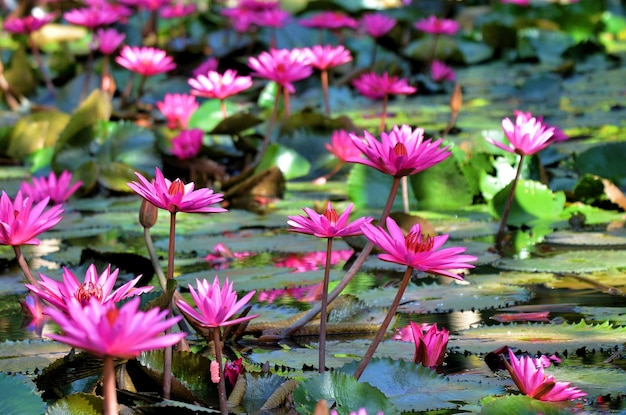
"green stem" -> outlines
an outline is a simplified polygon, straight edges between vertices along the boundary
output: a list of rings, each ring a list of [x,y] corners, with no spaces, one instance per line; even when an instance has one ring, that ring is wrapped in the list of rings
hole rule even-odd
[[[155,250],[152,238],[151,239],[150,229],[144,226],[144,239],[150,258],[153,268],[158,278],[161,289],[165,292],[167,289],[167,281],[166,277],[163,273],[158,257]]]
[[[326,259],[323,283],[321,303],[320,328],[319,339],[319,373],[324,373],[325,369],[325,354],[326,332],[326,327],[328,311],[327,309],[328,299],[329,277],[330,272],[332,248],[333,238],[328,238],[327,242]]]
[[[329,99],[329,77],[328,70],[322,70],[321,73],[321,80],[322,88],[324,103],[326,114],[329,118],[331,117],[331,113]]]
[[[118,413],[117,395],[115,377],[115,366],[113,356],[105,356],[103,363],[104,367],[103,378],[104,409],[104,415],[117,415]]]
[[[220,377],[218,385],[218,390],[220,409],[222,415],[228,415],[229,412],[227,402],[225,382],[224,375],[224,368],[222,360],[222,345],[221,338],[220,327],[213,327],[213,339],[215,347],[215,356],[216,360],[219,365],[219,375]]]
[[[22,248],[18,245],[13,246],[14,251],[18,264],[24,275],[30,284],[36,287],[40,287],[38,282],[33,275],[26,261],[21,249]]]
[[[401,284],[390,308],[374,339],[359,364],[353,376],[358,380],[366,368],[383,338],[394,316],[400,302],[411,278],[413,267],[408,266],[404,274]]]
[[[257,165],[262,159],[269,146],[271,139],[271,135],[278,115],[278,111],[282,89],[283,87],[279,86],[278,85],[274,102],[274,107],[271,114],[268,124],[267,130],[260,148],[254,161],[253,165]]]
[[[520,155],[519,165],[518,166],[515,177],[513,180],[511,190],[506,202],[498,232],[496,238],[496,250],[501,251],[508,219],[512,205],[515,195],[515,191],[521,172],[525,155]]]
[[[283,90],[284,112],[284,118],[285,120],[289,118],[290,116],[290,94],[287,88],[283,87],[282,90]]]
[[[94,50],[90,50],[87,60],[86,66],[85,77],[81,91],[79,101],[82,102],[87,94],[93,69]]]

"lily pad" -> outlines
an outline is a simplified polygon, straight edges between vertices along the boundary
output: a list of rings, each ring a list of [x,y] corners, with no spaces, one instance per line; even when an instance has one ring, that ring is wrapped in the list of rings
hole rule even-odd
[[[520,259],[504,258],[494,263],[497,268],[509,270],[532,272],[576,273],[582,273],[606,270],[610,268],[618,268],[624,266],[624,253],[621,251],[614,251],[603,250],[599,251],[572,251],[559,254],[546,258],[530,258]]]
[[[567,231],[563,230],[554,232],[546,236],[545,242],[557,245],[582,246],[604,246],[616,248],[619,247],[626,247],[626,233],[622,228],[617,232],[583,232]]]
[[[40,396],[35,392],[34,387],[31,382],[20,376],[10,376],[0,372],[0,389],[11,393],[5,393],[2,399],[0,397],[0,412],[4,415],[36,414],[40,414],[44,412],[46,406]]]

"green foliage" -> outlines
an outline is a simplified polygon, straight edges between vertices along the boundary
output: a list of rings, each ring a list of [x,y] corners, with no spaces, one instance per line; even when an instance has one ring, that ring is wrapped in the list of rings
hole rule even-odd
[[[282,145],[273,143],[268,146],[268,148],[256,169],[256,172],[260,172],[274,166],[279,168],[286,179],[289,180],[305,176],[309,173],[311,166],[309,161],[298,153],[297,151]]]
[[[58,400],[48,408],[45,415],[101,415],[104,411],[104,402],[102,398],[92,394],[79,393],[70,395]]]
[[[580,174],[588,174],[600,176],[621,184],[626,183],[626,164],[623,156],[626,152],[626,142],[614,142],[612,143],[607,143],[595,146],[577,155],[575,159],[575,167]]]
[[[0,390],[4,391],[0,400],[0,413],[4,415],[24,415],[22,414],[36,415],[43,414],[45,408],[45,404],[39,395],[35,393],[33,386],[24,378],[16,376],[11,376],[4,373],[0,373]]]
[[[479,415],[535,415],[541,413],[545,415],[571,415],[572,411],[567,409],[568,404],[564,403],[545,402],[522,395],[512,395],[503,397],[489,398],[484,399],[482,410]]]

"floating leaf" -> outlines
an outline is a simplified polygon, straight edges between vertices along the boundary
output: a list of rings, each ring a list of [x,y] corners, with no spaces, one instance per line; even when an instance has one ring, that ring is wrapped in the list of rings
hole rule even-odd
[[[39,395],[35,393],[34,388],[26,379],[19,376],[10,376],[0,372],[0,390],[6,391],[0,399],[0,413],[4,415],[12,415],[31,414],[35,415],[43,413],[46,406]]]
[[[626,143],[622,142],[616,142],[612,143],[605,143],[591,148],[577,155],[575,159],[575,166],[580,174],[591,174],[606,178],[621,184],[626,177],[626,167],[621,156],[626,150]]]
[[[271,143],[268,148],[256,169],[257,173],[275,166],[277,166],[281,171],[286,179],[289,180],[305,176],[310,172],[310,162],[296,151],[288,147],[275,143]]]
[[[571,410],[566,409],[567,404],[563,403],[545,402],[522,395],[516,395],[514,396],[509,396],[485,399],[480,415],[501,415],[505,414],[526,415],[535,415],[539,414],[550,415],[571,415]]]
[[[104,413],[104,403],[103,398],[92,394],[79,393],[66,396],[58,400],[48,408],[45,415],[98,415]]]
[[[536,272],[577,273],[582,273],[606,270],[610,268],[618,268],[624,266],[624,255],[622,251],[611,251],[607,250],[591,251],[586,251],[572,251],[559,254],[546,258],[527,258],[523,259],[503,258],[493,264],[498,268],[519,271]]]
[[[513,202],[508,220],[508,224],[518,226],[531,224],[536,218],[547,219],[556,219],[563,210],[565,200],[565,196],[563,192],[554,193],[544,185],[538,182],[527,180],[519,180],[515,192],[515,197]],[[495,217],[501,217],[506,201],[509,196],[512,186],[512,182],[495,195],[489,204],[491,214]]]

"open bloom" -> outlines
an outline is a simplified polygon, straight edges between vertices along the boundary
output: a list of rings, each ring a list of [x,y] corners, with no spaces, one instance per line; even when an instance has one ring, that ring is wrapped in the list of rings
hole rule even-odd
[[[101,29],[97,29],[94,38],[94,42],[95,48],[99,49],[99,52],[105,55],[110,55],[114,53],[124,40],[127,35],[123,33],[119,33],[116,29],[103,29],[99,28]]]
[[[181,18],[193,14],[196,10],[195,4],[187,4],[180,2],[176,2],[175,4],[162,6],[160,10],[160,14],[162,18],[166,19]]]
[[[571,387],[569,382],[561,382],[555,381],[553,376],[544,374],[544,365],[536,359],[526,356],[521,356],[518,360],[513,351],[509,348],[509,362],[505,361],[505,365],[516,385],[522,393],[532,398],[544,401],[564,401],[579,398],[588,395],[575,387]]]
[[[434,367],[439,366],[443,363],[449,336],[449,331],[444,328],[440,330],[437,329],[437,325],[433,324],[427,331],[423,331],[422,326],[410,321],[410,325],[415,346],[414,363],[427,367]]]
[[[49,200],[47,197],[42,200],[33,206],[33,200],[29,197],[24,196],[20,190],[13,201],[3,190],[0,199],[0,245],[9,245],[13,246],[26,245],[38,245],[40,241],[36,238],[39,234],[52,228],[58,224],[62,219],[63,210],[60,205],[56,205],[46,210]]]
[[[408,95],[416,92],[418,89],[409,85],[407,79],[401,79],[396,76],[391,76],[386,72],[381,75],[379,75],[374,72],[370,72],[362,75],[351,83],[357,90],[361,94],[371,99],[382,99],[389,95]]]
[[[195,77],[202,75],[206,75],[208,72],[217,70],[219,62],[217,58],[213,57],[208,57],[194,69],[193,68],[192,75]]]
[[[336,130],[332,132],[331,143],[324,143],[326,149],[340,160],[343,162],[347,162],[351,158],[359,158],[362,153],[360,149],[354,145],[353,141],[348,132],[344,130]]]
[[[432,15],[426,19],[422,19],[415,23],[414,26],[417,29],[424,32],[433,34],[438,35],[453,35],[457,33],[460,27],[458,22],[455,21],[455,20],[439,18],[433,15]]]
[[[51,305],[62,311],[68,311],[67,305],[70,299],[75,299],[85,307],[93,297],[101,303],[118,302],[123,299],[151,291],[154,287],[150,286],[138,288],[135,287],[141,276],[134,279],[113,290],[119,272],[118,268],[112,271],[110,265],[99,275],[95,265],[91,264],[86,271],[83,283],[79,282],[76,276],[71,270],[64,268],[63,273],[63,281],[59,282],[40,273],[40,287],[29,284],[25,284],[28,289]]]
[[[248,65],[254,70],[253,75],[273,81],[285,88],[291,93],[296,92],[292,82],[306,78],[311,75],[312,69],[309,65],[305,54],[299,49],[270,49],[270,52],[263,52],[256,58],[251,56],[248,61]]]
[[[443,62],[436,60],[431,63],[431,77],[435,82],[450,81],[454,81],[456,76],[454,70]]]
[[[354,205],[351,202],[346,208],[342,214],[338,216],[336,210],[332,208],[331,202],[329,202],[326,209],[323,214],[319,214],[312,209],[308,208],[302,208],[308,216],[289,216],[287,223],[291,227],[287,229],[289,231],[313,235],[319,238],[330,238],[359,235],[362,234],[361,227],[364,223],[368,223],[372,221],[373,217],[365,217],[359,218],[352,222],[348,222],[351,211]]]
[[[140,298],[134,298],[118,309],[114,302],[102,303],[93,297],[85,307],[78,300],[73,299],[67,303],[67,313],[51,307],[45,309],[44,313],[49,315],[61,328],[64,334],[48,334],[50,338],[87,351],[98,357],[108,356],[122,358],[134,358],[144,351],[158,349],[178,343],[187,333],[173,333],[164,335],[160,334],[178,322],[182,317],[167,318],[168,310],[161,311],[157,306],[146,312],[139,311]]]
[[[448,238],[447,234],[432,237],[422,234],[419,223],[413,226],[406,237],[402,230],[392,218],[386,218],[387,230],[367,223],[362,226],[363,233],[369,240],[386,252],[378,256],[380,260],[402,264],[421,271],[463,280],[461,276],[450,270],[473,268],[474,266],[469,263],[478,260],[472,255],[460,255],[467,250],[463,247],[453,247],[440,249]]]
[[[352,57],[349,50],[348,50],[342,45],[337,46],[327,45],[315,45],[309,48],[305,48],[301,51],[305,54],[308,63],[312,66],[320,70],[326,70],[346,63],[352,61]]]
[[[507,152],[519,154],[525,156],[534,154],[542,150],[551,144],[554,140],[554,127],[548,127],[536,118],[528,118],[527,113],[519,112],[516,116],[515,125],[509,118],[505,118],[502,122],[502,127],[510,145],[505,144],[488,137],[485,139],[491,144]]]
[[[171,57],[166,55],[166,52],[160,49],[151,47],[132,47],[127,45],[122,48],[119,56],[115,59],[118,64],[133,72],[135,72],[143,76],[151,76],[173,70],[176,66]]]
[[[203,136],[204,134],[202,130],[198,129],[182,130],[172,141],[172,146],[171,151],[173,155],[182,160],[193,158],[197,156],[202,146]]]
[[[266,27],[281,28],[288,24],[291,18],[291,14],[288,12],[279,8],[272,8],[256,12],[255,17],[255,24],[261,27]]]
[[[361,19],[361,26],[365,32],[374,38],[378,38],[381,37],[391,30],[396,24],[396,19],[381,13],[368,13],[363,15]]]
[[[198,310],[192,307],[183,300],[176,301],[176,304],[183,313],[195,320],[203,327],[218,327],[237,324],[257,317],[259,315],[252,315],[234,319],[230,319],[243,308],[254,295],[255,291],[250,292],[237,301],[237,293],[233,289],[233,283],[226,279],[222,287],[217,275],[211,285],[205,278],[203,281],[197,280],[197,292],[190,283],[189,287],[190,291]]]
[[[194,95],[222,100],[238,93],[251,87],[253,83],[251,77],[247,76],[237,76],[237,71],[228,69],[222,74],[215,71],[210,71],[205,74],[199,74],[194,78],[190,78],[188,82],[192,89],[191,92]]]
[[[553,142],[561,142],[566,140],[569,138],[565,132],[556,126],[548,124],[543,120],[543,116],[540,115],[535,117],[538,121],[548,128],[553,128],[554,130],[552,138]],[[516,117],[521,115],[525,118],[526,122],[534,117],[531,112],[526,111],[526,112],[519,110],[514,110],[513,112]]]
[[[155,172],[155,180],[149,181],[139,173],[135,173],[140,182],[127,183],[128,187],[146,200],[159,208],[170,211],[172,213],[180,212],[197,213],[213,213],[226,212],[226,209],[210,206],[223,201],[223,194],[215,193],[212,189],[206,188],[201,188],[194,191],[194,182],[184,184],[179,178],[172,182],[164,177],[160,169],[156,167]]]
[[[409,125],[396,126],[388,133],[382,132],[380,141],[364,130],[364,141],[354,134],[350,134],[353,143],[367,158],[350,156],[346,161],[367,165],[392,176],[399,177],[412,175],[424,170],[446,159],[451,154],[447,147],[440,147],[441,139],[434,141],[432,139],[424,140],[424,130],[420,128],[412,129]]]
[[[354,29],[358,28],[358,22],[354,19],[341,12],[335,11],[325,11],[320,13],[315,14],[308,18],[300,19],[299,23],[303,26],[311,28],[337,30],[344,28]]]
[[[76,25],[85,27],[91,30],[93,30],[99,27],[110,25],[120,20],[123,16],[115,9],[111,7],[88,7],[84,8],[79,8],[68,11],[63,14],[64,19],[69,23]]]
[[[166,93],[162,101],[158,101],[156,105],[159,110],[167,120],[167,127],[171,129],[187,128],[189,119],[199,106],[194,95],[186,94]]]
[[[20,188],[22,194],[31,198],[35,202],[39,202],[48,197],[50,201],[56,204],[61,204],[68,200],[82,184],[82,180],[70,185],[73,175],[68,171],[63,171],[58,178],[53,171],[46,177],[34,177],[31,183],[25,181],[21,183]]]
[[[46,24],[54,20],[54,14],[45,14],[45,15],[38,17],[31,15],[26,16],[21,18],[17,17],[8,17],[3,23],[3,29],[7,32],[14,34],[29,34],[39,29]]]

